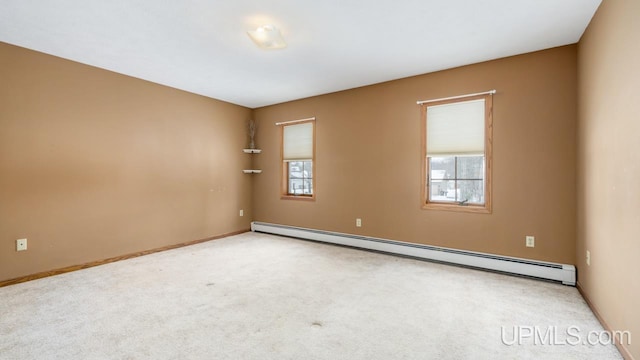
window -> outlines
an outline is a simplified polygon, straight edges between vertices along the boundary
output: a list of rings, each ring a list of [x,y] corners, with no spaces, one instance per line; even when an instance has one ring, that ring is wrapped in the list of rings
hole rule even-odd
[[[423,168],[422,197],[423,207],[427,209],[435,209],[472,212],[491,212],[492,95],[488,94],[424,103],[422,104],[423,142]]]
[[[315,121],[304,121],[282,126],[282,160],[283,164],[282,173],[282,198],[305,199],[314,199],[314,162],[315,150],[314,145],[315,125]]]

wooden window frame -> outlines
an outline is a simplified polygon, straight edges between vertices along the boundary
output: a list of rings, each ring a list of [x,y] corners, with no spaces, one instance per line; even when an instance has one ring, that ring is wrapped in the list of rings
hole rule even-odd
[[[493,165],[492,152],[493,134],[492,136],[493,124],[493,96],[490,94],[484,94],[460,98],[458,98],[427,103],[421,105],[421,141],[422,145],[421,150],[421,174],[422,178],[421,183],[421,207],[424,209],[476,213],[492,213],[492,171]],[[430,170],[427,155],[427,107],[432,106],[484,99],[485,103],[485,137],[484,146],[485,168],[484,179],[485,183],[484,196],[485,200],[484,204],[467,204],[463,205],[433,201],[429,201],[429,178]]]
[[[286,200],[292,200],[315,201],[316,195],[316,138],[316,129],[315,120],[310,120],[308,121],[303,121],[290,124],[289,125],[285,124],[281,125],[280,134],[280,150],[281,172],[281,199]],[[284,161],[284,130],[286,126],[298,125],[311,122],[313,125],[312,130],[313,132],[312,137],[313,141],[312,150],[313,148],[313,153],[311,161],[312,163],[312,194],[309,195],[305,194],[289,194],[289,170],[288,161]]]

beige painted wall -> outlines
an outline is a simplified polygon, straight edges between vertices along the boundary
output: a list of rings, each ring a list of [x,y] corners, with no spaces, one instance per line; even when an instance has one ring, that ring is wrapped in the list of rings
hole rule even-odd
[[[240,151],[245,145],[245,124],[252,110],[9,45],[0,42],[0,280],[208,237],[249,228],[251,199],[251,178],[240,171],[252,161]],[[28,238],[28,252],[15,252],[15,241],[19,238]],[[245,208],[246,217],[240,218],[237,211]]]
[[[640,359],[640,284],[638,277],[640,273],[640,166],[640,120],[638,108],[640,96],[640,4],[637,0],[604,0],[579,44],[579,58],[578,198],[577,265],[579,270],[578,283],[607,323],[616,330],[630,330],[633,336],[632,343],[628,348],[636,359]],[[586,265],[585,254],[588,249],[591,253],[591,266]]]
[[[257,144],[265,150],[255,158],[263,173],[254,177],[254,220],[379,237],[397,240],[573,264],[575,260],[576,81],[577,46],[573,45],[325,95],[257,109],[255,115],[259,125]],[[494,100],[494,133],[493,214],[458,213],[421,209],[420,194],[421,169],[420,146],[420,111],[415,101],[483,91],[497,88]],[[274,122],[310,117],[317,116],[316,202],[280,200],[280,134]],[[525,248],[525,235],[536,235],[536,248]],[[363,228],[355,228],[356,217],[362,218]]]

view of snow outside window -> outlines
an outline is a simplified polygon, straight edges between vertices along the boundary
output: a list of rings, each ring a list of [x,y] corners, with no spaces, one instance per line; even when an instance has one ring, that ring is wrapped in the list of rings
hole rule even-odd
[[[484,169],[485,165],[484,156],[480,155],[473,156],[453,156],[429,157],[430,178],[429,179],[429,201],[440,202],[447,202],[465,204],[478,204],[482,205],[485,201],[484,196]]]
[[[313,195],[313,184],[312,161],[290,161],[288,164],[288,193],[295,195]]]

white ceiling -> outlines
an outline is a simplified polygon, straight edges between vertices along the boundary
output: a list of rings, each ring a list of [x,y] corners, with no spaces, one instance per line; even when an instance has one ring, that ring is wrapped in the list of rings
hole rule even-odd
[[[575,43],[579,40],[601,0],[326,0],[108,0],[0,0],[0,41],[24,47],[214,98],[253,108],[518,54]],[[289,46],[282,50],[264,50],[257,47],[247,35],[246,31],[264,24],[273,24],[280,29]]]

